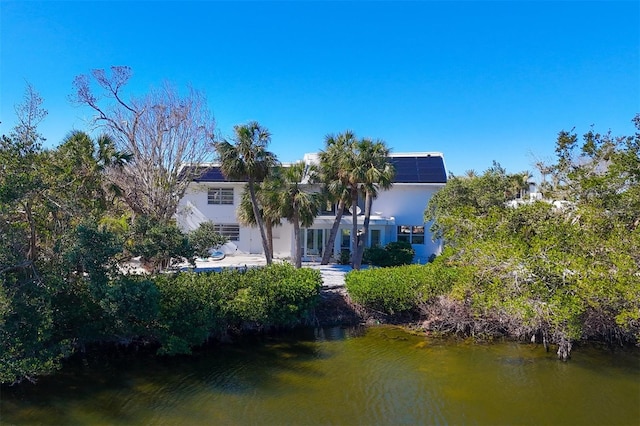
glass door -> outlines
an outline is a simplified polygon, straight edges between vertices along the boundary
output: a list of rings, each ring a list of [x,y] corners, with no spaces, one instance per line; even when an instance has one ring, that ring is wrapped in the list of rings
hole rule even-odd
[[[347,250],[350,250],[351,245],[350,234],[350,230],[345,228],[341,230],[341,247],[340,245],[341,251]]]
[[[306,235],[304,239],[303,252],[305,257],[310,257],[321,256],[323,251],[325,234],[324,229],[306,229]]]

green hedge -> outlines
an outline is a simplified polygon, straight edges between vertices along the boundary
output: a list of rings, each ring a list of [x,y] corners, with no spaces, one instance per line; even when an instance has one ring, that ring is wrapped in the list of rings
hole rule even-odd
[[[457,279],[458,271],[445,265],[445,257],[439,257],[434,262],[424,265],[410,265],[387,268],[375,268],[349,272],[345,278],[345,284],[349,295],[353,301],[367,309],[377,310],[389,314],[394,314],[416,310],[419,304],[436,296],[447,293],[451,288]]]
[[[398,266],[411,264],[416,253],[409,242],[401,241],[387,243],[389,244],[383,247],[375,246],[377,247],[366,248],[363,255],[363,262],[374,266],[387,267]]]
[[[162,346],[160,353],[188,353],[190,348],[206,341],[208,337],[225,331],[229,328],[241,329],[251,328],[290,327],[303,322],[317,302],[322,283],[320,271],[310,269],[295,269],[291,264],[274,264],[268,267],[252,269],[246,271],[228,270],[218,273],[183,273],[160,276],[155,280],[160,292],[160,314],[158,318],[157,338]]]
[[[49,373],[59,368],[62,359],[72,354],[77,348],[93,344],[110,343],[128,344],[151,343],[159,345],[158,354],[174,354],[189,353],[193,347],[203,344],[210,338],[223,335],[229,329],[291,327],[307,320],[319,297],[322,281],[319,270],[295,269],[291,264],[275,264],[268,267],[240,271],[232,270],[216,273],[200,273],[186,272],[148,276],[116,275],[111,279],[91,280],[88,276],[74,275],[63,278],[46,279],[47,286],[35,280],[14,287],[0,286],[0,383],[9,383]],[[54,298],[46,293],[55,291]]]
[[[216,284],[216,280],[212,274],[187,273],[180,273],[175,275],[162,275],[155,278],[155,282],[160,292],[160,307],[155,336],[161,345],[159,353],[168,354],[189,353],[191,347],[201,344],[212,334],[218,333],[223,326],[220,303],[220,298],[224,293]]]

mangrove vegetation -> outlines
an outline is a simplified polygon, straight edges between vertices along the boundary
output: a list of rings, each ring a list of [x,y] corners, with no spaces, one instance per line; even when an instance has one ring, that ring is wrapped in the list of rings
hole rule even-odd
[[[408,314],[421,320],[421,326],[429,331],[487,338],[507,336],[556,345],[558,357],[566,361],[575,342],[597,340],[615,344],[638,343],[640,335],[640,133],[625,138],[588,131],[580,141],[577,134],[559,132],[556,148],[557,159],[554,164],[539,164],[544,179],[540,186],[541,193],[523,199],[523,181],[526,186],[528,173],[509,174],[497,163],[481,174],[470,171],[464,176],[450,176],[446,186],[431,199],[425,211],[425,221],[432,221],[432,231],[444,240],[444,251],[435,261],[425,266],[412,266],[349,272],[346,278],[346,286],[353,301],[367,310],[387,315]],[[640,115],[633,120],[640,132]]]

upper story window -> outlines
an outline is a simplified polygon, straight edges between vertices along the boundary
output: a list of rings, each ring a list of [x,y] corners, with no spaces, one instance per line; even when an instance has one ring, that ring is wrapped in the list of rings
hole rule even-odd
[[[332,203],[331,201],[327,201],[320,209],[319,215],[335,215],[336,211],[336,204]]]
[[[417,226],[401,225],[397,227],[397,241],[405,241],[411,244],[424,244],[425,240],[425,231],[424,226]]]
[[[233,188],[208,188],[208,204],[229,205],[233,205],[234,199],[234,192]]]
[[[411,241],[412,244],[424,244],[425,242],[425,231],[424,226],[412,226]]]

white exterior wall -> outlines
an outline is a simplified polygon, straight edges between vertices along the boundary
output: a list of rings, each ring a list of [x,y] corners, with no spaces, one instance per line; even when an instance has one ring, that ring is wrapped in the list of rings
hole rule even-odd
[[[188,231],[195,229],[200,222],[206,219],[211,221],[215,224],[226,224],[239,225],[239,240],[233,242],[237,247],[239,252],[251,254],[263,254],[262,241],[259,229],[243,226],[239,224],[236,213],[244,190],[244,183],[214,182],[208,183],[191,183],[179,205],[177,219],[178,224],[183,230]],[[274,254],[278,257],[286,257],[290,255],[292,226],[284,221],[281,227],[274,228],[273,234]],[[234,188],[234,205],[208,204],[208,188]],[[186,218],[191,214],[191,219]]]
[[[424,223],[424,212],[429,201],[434,194],[444,186],[444,184],[410,184],[396,183],[388,191],[380,191],[373,203],[373,214],[389,217],[395,218],[395,224],[386,242],[397,240],[397,226],[406,225],[414,226],[425,225],[425,231],[424,244],[411,244],[416,253],[414,261],[422,263],[426,262],[431,254],[440,254],[443,244],[439,241],[433,241],[431,232],[429,231],[430,223]]]
[[[237,224],[236,210],[241,198],[243,184],[239,183],[192,183],[189,186],[185,195],[179,204],[178,212],[179,212],[178,220],[180,221],[180,217],[185,210],[188,210],[187,202],[189,202],[210,220],[217,224]],[[234,188],[234,205],[226,205],[208,204],[208,188],[213,187]]]
[[[442,249],[441,241],[433,241],[429,229],[430,223],[424,224],[424,211],[430,199],[444,184],[395,184],[390,190],[380,191],[377,198],[373,201],[367,246],[371,244],[372,230],[379,230],[381,234],[380,244],[383,246],[388,243],[397,240],[397,227],[401,225],[412,226],[425,226],[424,243],[411,244],[415,251],[415,262],[425,263],[432,254],[439,254]],[[320,216],[310,228],[317,229],[324,229],[328,232],[333,222],[333,216]],[[342,217],[340,229],[352,230],[352,216],[347,214]],[[334,245],[334,253],[340,253],[340,230]],[[358,217],[358,228],[362,227],[365,215],[361,213]],[[313,259],[317,256],[308,256],[307,259]]]
[[[416,253],[414,261],[422,263],[426,262],[431,254],[440,254],[442,247],[441,241],[432,241],[432,236],[429,230],[430,223],[424,224],[424,211],[430,199],[445,184],[431,183],[396,183],[387,191],[379,191],[378,196],[373,202],[370,230],[381,230],[381,246],[397,239],[397,226],[425,226],[424,243],[412,245]],[[180,227],[187,231],[194,229],[202,221],[209,220],[216,224],[239,224],[236,214],[245,184],[241,182],[205,182],[201,183],[192,183],[179,205],[177,220]],[[274,256],[278,258],[290,257],[294,248],[293,226],[283,219],[282,225],[273,229]],[[259,229],[239,226],[239,240],[234,242],[241,253],[263,254],[262,242]],[[208,189],[213,187],[234,188],[234,205],[208,204]],[[327,237],[333,221],[333,216],[323,216],[316,219],[316,223],[309,229],[325,229]],[[351,215],[344,215],[340,228],[351,230]],[[333,252],[340,253],[341,236],[339,231]],[[317,259],[317,254],[310,250],[307,259]],[[357,217],[360,228],[365,215],[361,214]],[[189,211],[197,211],[189,217]],[[303,236],[307,230],[302,229]]]
[[[444,185],[441,184],[395,184],[390,190],[380,191],[378,197],[373,201],[371,230],[378,228],[381,232],[381,245],[397,240],[397,226],[403,225],[414,226],[425,225],[425,244],[413,244],[412,246],[416,252],[415,262],[425,263],[431,254],[439,254],[441,250],[441,242],[433,241],[429,228],[430,224],[423,223],[424,211],[430,198]],[[216,224],[238,224],[236,213],[244,188],[244,183],[195,183],[191,185],[180,203],[178,218],[178,223],[182,229],[188,231],[194,229],[205,218]],[[294,247],[293,226],[283,219],[282,225],[273,229],[274,256],[280,258],[290,257]],[[241,225],[239,241],[233,241],[241,253],[263,254],[262,242],[259,230]],[[234,205],[208,204],[207,193],[209,187],[234,188]],[[310,228],[331,228],[332,217],[323,216],[323,224],[318,223]],[[351,216],[344,215],[341,228],[351,229]],[[186,214],[197,209],[196,219],[186,220]],[[339,253],[340,245],[340,235],[337,236],[334,250]],[[358,223],[362,225],[363,217],[362,213],[358,218]],[[381,222],[391,223],[393,225],[382,225]]]

